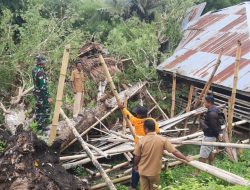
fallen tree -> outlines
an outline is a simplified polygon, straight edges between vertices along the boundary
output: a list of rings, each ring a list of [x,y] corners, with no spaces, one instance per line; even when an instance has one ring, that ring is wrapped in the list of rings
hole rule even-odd
[[[110,109],[111,107],[113,112],[114,111],[118,108],[116,102],[115,98],[112,98],[105,101],[106,102],[101,102],[98,106],[92,109],[86,109],[83,113],[83,117],[79,118],[80,120],[77,124],[73,120],[72,122],[76,124],[74,125],[74,126],[81,136],[85,135],[90,130],[96,125],[100,123],[100,122],[97,118],[103,118],[99,120],[101,120],[107,118],[106,114],[110,113]],[[76,140],[75,136],[74,135],[65,122],[62,122],[59,127],[57,140],[58,139],[59,139],[63,140],[62,147],[62,149],[64,149],[75,142]],[[139,83],[132,87],[131,87],[124,91],[119,93],[119,98],[123,101],[125,97],[125,93],[128,98],[129,98],[133,96],[140,91],[140,89],[144,87],[146,83]]]

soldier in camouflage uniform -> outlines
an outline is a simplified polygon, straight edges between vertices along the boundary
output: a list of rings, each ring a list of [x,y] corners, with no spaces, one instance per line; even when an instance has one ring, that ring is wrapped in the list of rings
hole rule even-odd
[[[49,130],[45,128],[49,123],[50,114],[51,112],[51,108],[50,104],[52,103],[52,100],[49,95],[48,86],[47,76],[44,70],[44,69],[46,65],[46,61],[45,57],[39,56],[37,57],[36,58],[37,62],[36,67],[32,70],[32,74],[34,85],[34,90],[33,92],[36,100],[35,115],[36,115],[35,119],[38,125],[38,130],[44,131]]]

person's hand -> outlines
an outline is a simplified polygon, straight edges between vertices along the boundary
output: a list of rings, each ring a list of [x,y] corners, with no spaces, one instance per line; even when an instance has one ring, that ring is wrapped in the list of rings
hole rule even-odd
[[[124,107],[123,103],[119,103],[121,104],[118,104],[118,108],[123,109]]]
[[[189,162],[195,160],[191,157],[186,157],[186,161]]]
[[[134,166],[134,169],[137,173],[138,171],[138,166]]]
[[[52,98],[48,98],[48,102],[51,104],[53,101],[53,99]]]

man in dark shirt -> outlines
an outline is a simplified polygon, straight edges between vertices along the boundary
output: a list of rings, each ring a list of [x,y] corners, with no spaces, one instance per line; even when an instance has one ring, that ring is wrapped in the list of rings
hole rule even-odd
[[[214,97],[212,96],[207,96],[205,99],[204,105],[208,110],[205,115],[205,116],[204,120],[200,122],[200,126],[202,129],[204,133],[203,142],[216,142],[216,140],[220,132],[221,128],[219,118],[219,112],[218,108],[214,105]],[[214,146],[204,146],[202,145],[200,149],[200,161],[205,163],[208,158],[208,163],[211,165],[214,159]]]

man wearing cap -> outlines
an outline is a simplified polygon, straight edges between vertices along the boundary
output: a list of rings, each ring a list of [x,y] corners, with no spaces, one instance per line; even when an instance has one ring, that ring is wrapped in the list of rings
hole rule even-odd
[[[71,77],[71,81],[72,87],[74,94],[74,99],[73,114],[73,118],[76,119],[81,110],[83,102],[84,90],[84,80],[85,82],[84,75],[82,69],[82,63],[81,61],[77,61],[76,63],[76,67],[72,72]]]
[[[219,110],[214,104],[214,97],[210,95],[206,97],[205,96],[205,100],[204,105],[208,110],[205,115],[204,120],[200,121],[200,126],[202,129],[204,133],[203,142],[216,142],[218,136],[221,130],[220,122],[219,117]],[[211,165],[214,159],[214,146],[204,146],[202,145],[200,149],[200,159],[198,159],[202,162],[206,162],[207,159],[209,161],[207,162]]]
[[[155,124],[155,132],[159,134],[160,130],[158,126],[158,123],[152,118],[148,117],[148,109],[145,107],[140,105],[136,107],[131,111],[136,114],[134,115],[136,116],[132,115],[122,104],[117,106],[121,109],[123,113],[130,121],[134,127],[135,129],[135,140],[134,138],[135,145],[135,147],[141,137],[145,136],[144,126],[144,122],[145,120],[150,118]],[[139,182],[140,178],[138,171],[134,170],[134,168],[132,168],[132,175],[131,186],[131,190],[135,190]]]
[[[48,79],[46,73],[44,69],[47,63],[45,57],[41,56],[37,56],[36,59],[37,63],[35,67],[32,71],[33,82],[34,84],[34,88],[33,92],[35,97],[36,102],[35,109],[35,119],[37,123],[39,132],[40,131],[45,131],[49,130],[45,127],[49,124],[50,112],[51,114],[51,108],[50,104],[52,103],[52,99],[50,97],[48,87]]]

